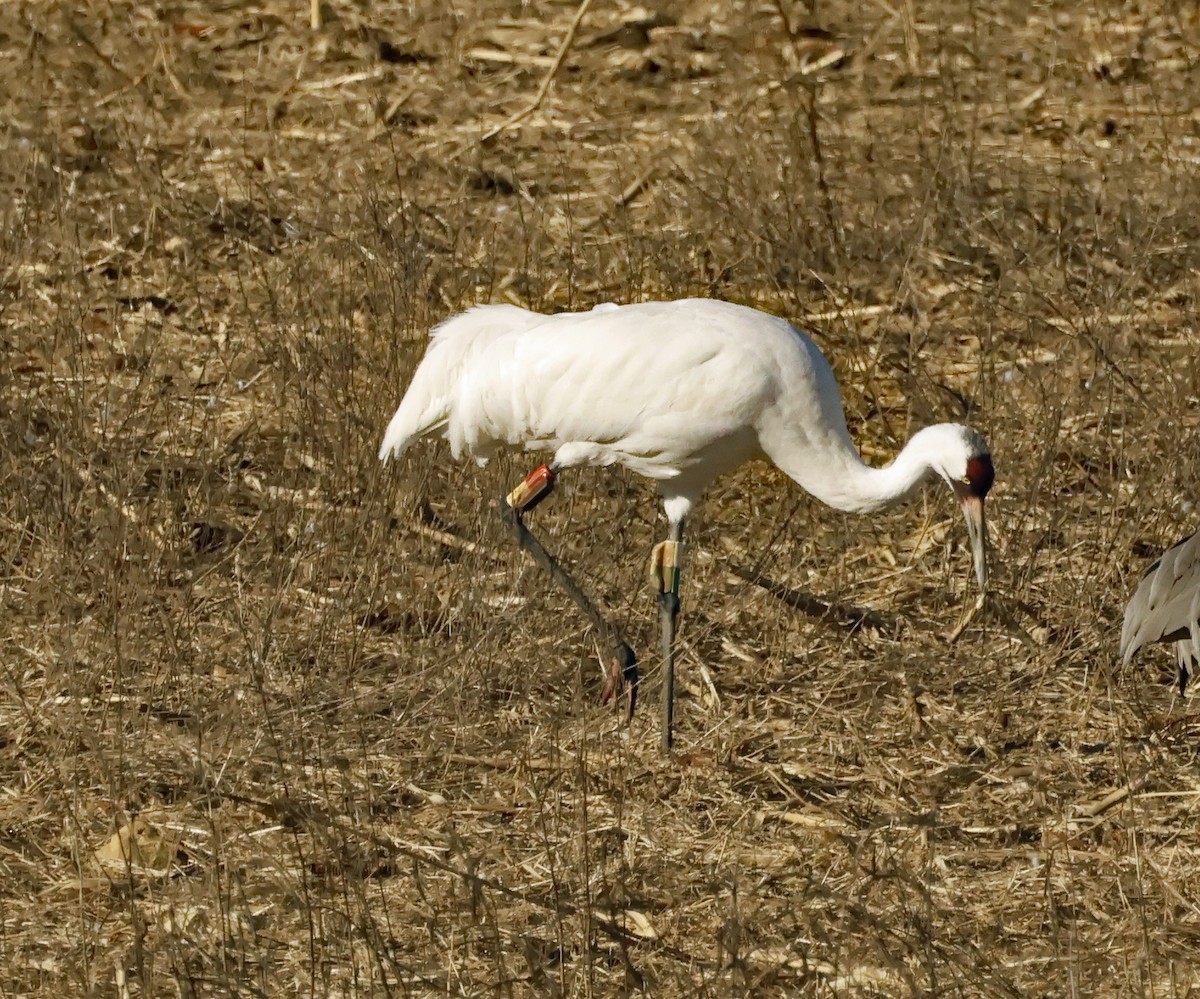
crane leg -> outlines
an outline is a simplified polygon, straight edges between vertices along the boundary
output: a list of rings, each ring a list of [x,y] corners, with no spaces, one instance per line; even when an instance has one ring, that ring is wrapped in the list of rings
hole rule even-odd
[[[513,534],[516,541],[550,576],[582,611],[614,652],[604,686],[603,699],[606,703],[623,693],[626,701],[625,721],[631,720],[636,707],[639,677],[636,657],[632,649],[604,617],[572,577],[528,529],[523,522],[523,515],[544,499],[554,488],[556,473],[552,465],[541,465],[499,503],[500,518]]]
[[[661,731],[661,747],[664,752],[669,752],[673,744],[674,682],[675,664],[674,647],[676,628],[680,607],[679,592],[681,576],[683,521],[670,524],[670,539],[654,547],[651,562],[652,581],[657,588],[662,639],[663,677]]]

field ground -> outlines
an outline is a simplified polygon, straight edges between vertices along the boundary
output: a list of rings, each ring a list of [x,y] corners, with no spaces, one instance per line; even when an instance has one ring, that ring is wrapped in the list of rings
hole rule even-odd
[[[1172,688],[1170,653],[1155,649],[1124,669],[1115,654],[1123,603],[1152,555],[1196,526],[1200,432],[1200,21],[1189,3],[823,0],[819,4],[595,0],[583,14],[551,87],[527,115],[580,9],[576,3],[327,1],[314,28],[308,2],[73,2],[0,6],[0,603],[0,993],[39,995],[1197,996],[1200,931],[1200,715]],[[810,329],[837,369],[863,454],[882,463],[923,423],[965,419],[990,437],[999,477],[990,506],[996,583],[1022,630],[989,619],[945,640],[975,596],[962,523],[944,487],[877,518],[839,515],[806,498],[774,469],[756,464],[717,484],[695,520],[684,592],[678,755],[664,760],[656,749],[656,619],[644,559],[664,529],[651,488],[621,471],[574,472],[534,519],[645,652],[645,706],[627,732],[595,699],[601,681],[593,635],[495,523],[494,500],[529,469],[518,459],[476,470],[431,444],[382,469],[377,442],[433,323],[476,301],[512,301],[546,310],[683,295],[718,296],[771,309]],[[791,606],[806,596],[835,605],[819,618]],[[844,607],[873,610],[869,627],[848,627]]]

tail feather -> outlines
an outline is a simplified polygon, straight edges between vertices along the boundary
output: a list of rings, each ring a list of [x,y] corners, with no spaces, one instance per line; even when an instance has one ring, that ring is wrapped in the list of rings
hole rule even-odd
[[[397,410],[391,419],[380,446],[379,457],[383,462],[400,457],[415,440],[444,429],[449,425],[462,371],[475,347],[498,336],[545,321],[547,317],[510,305],[477,306],[434,327],[430,333],[430,343]]]
[[[412,396],[406,395],[390,422],[383,438],[379,452],[379,459],[386,464],[392,458],[399,459],[412,442],[444,427],[449,422],[445,406],[430,405],[422,411],[415,405],[406,406]]]

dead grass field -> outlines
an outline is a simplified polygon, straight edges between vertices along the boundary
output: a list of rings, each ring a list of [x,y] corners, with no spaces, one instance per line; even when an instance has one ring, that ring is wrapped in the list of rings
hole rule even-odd
[[[1190,3],[822,0],[814,11],[766,2],[592,2],[541,105],[504,128],[535,96],[579,8],[573,3],[327,1],[314,29],[308,3],[74,2],[0,5],[0,793],[0,994],[58,996],[1194,996],[1200,993],[1200,716],[1174,693],[1166,650],[1123,670],[1114,659],[1122,604],[1151,555],[1196,526],[1200,446],[1200,23]],[[574,565],[643,652],[646,704],[627,733],[595,701],[601,675],[585,623],[505,541],[493,502],[528,469],[519,460],[476,470],[429,446],[382,470],[377,443],[433,323],[476,301],[512,301],[546,310],[682,295],[719,296],[771,309],[810,329],[837,369],[864,455],[883,462],[924,422],[965,419],[991,438],[999,477],[990,508],[996,578],[1035,647],[990,624],[945,642],[975,592],[958,511],[942,488],[884,516],[854,519],[822,508],[765,465],[747,468],[713,488],[694,526],[684,597],[677,757],[661,759],[656,738],[655,611],[643,564],[662,527],[652,489],[622,472],[576,472],[534,517],[548,544]],[[857,630],[788,607],[789,590],[875,611],[878,626]]]

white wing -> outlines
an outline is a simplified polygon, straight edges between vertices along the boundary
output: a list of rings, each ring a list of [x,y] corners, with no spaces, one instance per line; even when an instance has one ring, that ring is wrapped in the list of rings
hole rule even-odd
[[[836,403],[836,423],[845,431],[832,373],[816,386],[827,366],[813,345],[783,320],[741,306],[710,300],[600,307],[589,312],[544,316],[507,306],[479,307],[440,326],[385,437],[381,454],[398,454],[413,438],[441,430],[457,456],[465,452],[485,459],[502,445],[553,451],[560,465],[621,463],[650,478],[670,479],[703,464],[706,480],[759,453],[756,429],[763,414],[786,390],[790,401],[802,413],[806,382],[811,383],[812,410],[826,409],[830,395]]]
[[[681,322],[678,309],[660,310],[650,305],[556,316],[517,335],[494,339],[463,374],[447,434],[454,449],[485,454],[499,444],[554,451],[560,464],[623,464],[651,478],[670,478],[682,472],[721,440],[736,444],[776,393],[771,371],[749,344],[741,343],[719,324]]]

